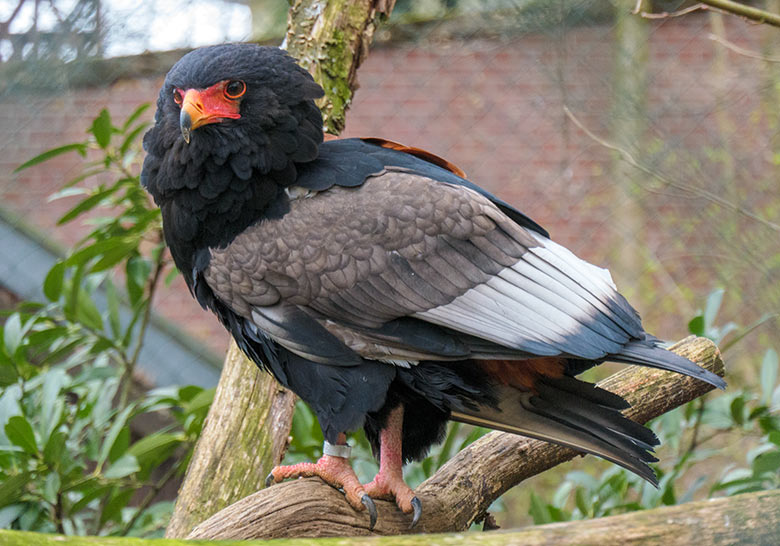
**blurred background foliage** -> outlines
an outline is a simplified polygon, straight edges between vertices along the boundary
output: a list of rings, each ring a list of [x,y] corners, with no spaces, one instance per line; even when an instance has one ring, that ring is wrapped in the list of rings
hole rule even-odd
[[[729,388],[671,412],[650,424],[661,440],[658,490],[617,467],[588,456],[540,476],[508,493],[492,510],[503,527],[593,517],[780,486],[780,395],[777,352],[780,327],[780,31],[711,12],[677,13],[693,2],[614,0],[399,0],[390,21],[379,29],[346,129],[351,135],[372,133],[430,149],[459,163],[476,181],[518,205],[586,259],[609,266],[620,288],[642,312],[648,331],[679,339],[688,331],[717,341],[726,359]],[[160,536],[213,394],[209,386],[163,385],[142,372],[141,349],[160,321],[152,310],[179,306],[166,294],[182,290],[160,237],[159,214],[139,186],[140,138],[148,126],[161,76],[186,48],[229,40],[281,41],[288,4],[279,0],[198,1],[166,3],[87,0],[13,0],[0,6],[0,219],[15,231],[43,231],[42,238],[59,243],[60,260],[42,277],[41,297],[29,302],[6,288],[0,351],[0,527],[81,534]],[[406,478],[414,487],[485,430],[455,424],[446,442],[420,463],[408,466]],[[307,406],[298,403],[287,462],[317,459],[323,444],[319,427]],[[377,468],[362,432],[354,436],[355,467],[362,480],[369,480]],[[45,134],[29,120],[52,110],[62,116],[73,109],[82,115],[62,130],[53,117]],[[113,89],[131,80],[130,105],[113,103]],[[221,336],[214,319],[212,329],[187,328],[190,336]],[[778,13],[780,0],[765,0],[752,4]]]

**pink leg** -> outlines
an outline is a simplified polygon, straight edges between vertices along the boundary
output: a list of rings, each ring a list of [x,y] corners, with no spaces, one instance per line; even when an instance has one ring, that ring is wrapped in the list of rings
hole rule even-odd
[[[266,486],[292,478],[317,476],[333,487],[342,489],[348,502],[357,510],[369,509],[370,521],[369,529],[373,529],[376,521],[376,509],[373,502],[360,483],[347,458],[328,455],[324,455],[315,463],[300,463],[293,465],[275,467],[266,479]],[[337,442],[342,445],[346,443],[346,435],[340,434]]]
[[[415,526],[419,519],[422,508],[419,499],[415,496],[413,490],[403,481],[402,436],[403,414],[403,406],[401,405],[391,411],[384,429],[380,433],[380,470],[371,483],[364,485],[366,493],[372,497],[394,500],[401,510],[405,513],[414,513],[411,527]]]

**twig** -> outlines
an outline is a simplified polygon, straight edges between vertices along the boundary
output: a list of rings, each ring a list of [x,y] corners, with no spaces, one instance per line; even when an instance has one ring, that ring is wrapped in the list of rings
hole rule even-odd
[[[126,405],[131,383],[132,375],[137,364],[143,344],[145,332],[151,319],[153,297],[156,293],[161,278],[161,274],[166,262],[164,256],[164,249],[161,245],[157,250],[158,253],[155,262],[153,274],[148,283],[148,294],[145,303],[145,307],[141,323],[138,330],[137,341],[132,354],[129,359],[123,357],[123,369],[120,381],[121,388],[118,406],[123,409]],[[158,234],[158,244],[162,239],[161,230]]]
[[[766,56],[761,54],[741,47],[721,37],[714,34],[709,34],[707,38],[742,56],[770,63],[780,63],[780,57],[774,57]]]
[[[122,529],[120,535],[122,536],[126,536],[133,526],[142,515],[145,510],[156,496],[162,489],[176,474],[179,469],[178,464],[172,464],[170,468],[166,471],[160,479],[151,489],[139,504],[135,513],[132,518],[128,521]]]
[[[639,15],[643,18],[650,19],[662,19],[679,17],[700,10],[707,10],[709,7],[701,3],[696,4],[682,9],[671,12],[665,12],[667,11],[656,13],[648,12],[641,9],[641,6],[644,0],[637,0],[637,4],[632,12],[635,15]]]
[[[669,186],[693,195],[707,199],[728,209],[743,215],[775,231],[780,233],[780,225],[770,221],[723,198],[716,194],[705,189],[685,184],[669,178],[640,163],[629,151],[598,136],[588,129],[571,111],[568,107],[564,105],[564,111],[571,121],[593,140],[604,147],[618,153],[629,164]]]

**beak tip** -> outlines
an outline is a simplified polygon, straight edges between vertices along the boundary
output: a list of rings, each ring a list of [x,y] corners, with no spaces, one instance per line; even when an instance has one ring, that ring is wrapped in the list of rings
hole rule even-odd
[[[191,139],[192,123],[191,118],[188,112],[183,109],[180,114],[180,127],[181,133],[185,143],[189,144]]]

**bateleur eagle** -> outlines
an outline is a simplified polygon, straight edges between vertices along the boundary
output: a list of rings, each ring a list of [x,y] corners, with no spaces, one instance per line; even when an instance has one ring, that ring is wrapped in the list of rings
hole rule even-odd
[[[315,474],[343,489],[350,504],[370,512],[373,527],[376,512],[371,497],[390,497],[417,522],[422,505],[402,479],[403,462],[420,458],[443,437],[448,419],[555,442],[601,456],[655,483],[652,449],[658,442],[652,431],[621,416],[628,403],[618,396],[575,378],[580,372],[607,360],[673,370],[724,388],[723,379],[666,350],[644,330],[637,313],[617,291],[608,272],[582,260],[550,239],[546,231],[523,213],[469,181],[459,169],[432,154],[379,139],[346,139],[323,142],[322,117],[313,100],[324,95],[319,85],[281,49],[244,44],[231,44],[198,49],[184,56],[168,73],[158,99],[154,126],[145,134],[142,182],[161,208],[165,238],[177,266],[198,303],[214,312],[249,357],[312,407],[319,420],[326,442],[320,461],[273,469],[268,482]],[[361,486],[349,464],[346,434],[362,426],[380,460],[380,471],[372,482]]]

